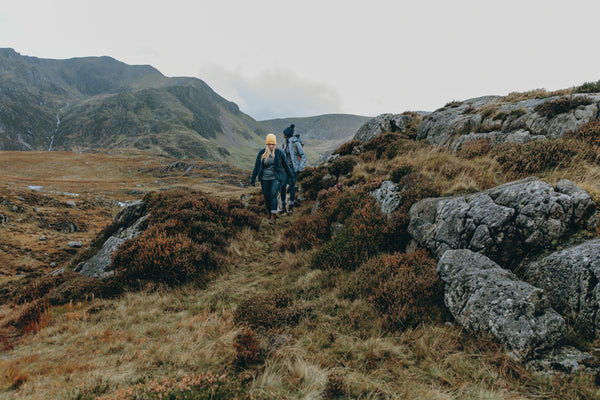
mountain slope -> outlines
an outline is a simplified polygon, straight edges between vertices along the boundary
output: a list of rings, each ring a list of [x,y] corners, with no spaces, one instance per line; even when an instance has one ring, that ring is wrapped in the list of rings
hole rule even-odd
[[[295,133],[299,134],[304,142],[309,164],[315,165],[322,160],[343,143],[351,140],[356,132],[370,117],[345,114],[326,114],[321,116],[294,118],[287,118],[267,120],[260,121],[268,130],[276,134],[278,137],[283,138],[283,130],[291,124],[295,124]]]
[[[245,167],[251,166],[257,148],[261,148],[266,131],[262,125],[240,111],[237,105],[221,97],[200,79],[183,77],[167,78],[151,66],[131,66],[108,57],[89,57],[64,60],[50,60],[23,56],[11,49],[0,49],[0,150],[81,150],[87,148],[131,148],[155,151],[183,158],[202,158],[209,161],[222,161]]]

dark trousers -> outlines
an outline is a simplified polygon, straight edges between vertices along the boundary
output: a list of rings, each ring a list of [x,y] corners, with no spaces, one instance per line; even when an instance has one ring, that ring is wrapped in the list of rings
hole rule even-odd
[[[276,179],[272,180],[261,180],[261,184],[266,208],[269,213],[277,211],[278,205],[277,196],[280,186],[280,181]]]
[[[289,199],[290,203],[294,202],[295,198],[295,187],[297,178],[297,174],[294,172],[292,177],[290,177],[286,174],[281,186],[281,191],[280,189],[282,203],[286,203],[286,194],[287,188],[289,185],[289,190],[290,194]]]

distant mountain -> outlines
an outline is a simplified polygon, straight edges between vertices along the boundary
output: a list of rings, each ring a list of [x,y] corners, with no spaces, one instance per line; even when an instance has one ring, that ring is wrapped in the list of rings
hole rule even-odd
[[[257,148],[262,147],[267,131],[261,124],[239,110],[238,106],[220,96],[199,78],[167,78],[152,66],[128,65],[109,57],[89,57],[64,60],[54,60],[23,56],[12,49],[0,49],[0,150],[68,150],[77,151],[89,148],[133,148],[170,154],[182,158],[199,158],[209,161],[224,161],[243,167],[252,166]]]
[[[337,149],[342,144],[351,140],[357,131],[364,123],[372,118],[363,116],[344,114],[328,114],[312,117],[285,118],[260,121],[269,131],[275,133],[280,140],[283,139],[283,130],[291,124],[295,124],[295,133],[299,134],[304,143],[308,158],[310,164],[314,165],[326,158],[332,151]]]

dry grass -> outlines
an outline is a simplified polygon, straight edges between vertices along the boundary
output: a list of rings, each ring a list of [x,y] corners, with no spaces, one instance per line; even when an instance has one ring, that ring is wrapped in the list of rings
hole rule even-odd
[[[538,99],[556,96],[567,95],[572,95],[573,89],[564,89],[553,91],[548,91],[545,89],[535,89],[525,92],[512,92],[505,96],[501,98],[502,102],[510,103],[517,102],[524,100],[534,99]]]
[[[113,217],[120,208],[119,203],[141,199],[146,192],[180,185],[203,191],[211,196],[227,198],[236,197],[259,190],[228,184],[224,180],[240,180],[245,177],[241,172],[230,176],[216,168],[209,168],[218,165],[196,161],[189,161],[195,165],[207,166],[187,174],[182,171],[170,171],[167,167],[178,160],[146,153],[129,151],[125,152],[95,153],[49,152],[0,152],[0,224],[4,218],[6,222],[0,225],[0,262],[3,266],[0,276],[0,283],[13,280],[19,275],[35,272],[46,272],[65,266],[78,250],[68,246],[68,242],[82,242],[83,248],[90,244],[100,230],[111,222]],[[73,232],[70,223],[78,227]]]
[[[313,205],[306,201],[293,217],[281,217],[274,228],[264,220],[258,231],[244,227],[226,249],[226,270],[201,289],[193,286],[127,293],[117,299],[90,299],[52,308],[46,326],[27,335],[0,359],[0,399],[129,399],[136,393],[147,393],[156,382],[182,382],[200,374],[222,376],[252,399],[299,398],[316,399],[557,399],[573,398],[600,399],[600,391],[589,373],[547,376],[535,374],[508,357],[497,344],[484,338],[474,338],[455,325],[442,320],[402,330],[387,330],[384,316],[365,298],[347,299],[340,289],[355,271],[332,271],[310,268],[316,249],[280,253],[277,248],[295,219]],[[462,158],[438,149],[416,146],[388,160],[359,163],[347,181],[387,179],[392,169],[406,165],[412,166],[443,194],[455,194],[485,189],[504,182],[499,166],[489,157]],[[126,184],[106,171],[107,180],[101,184],[89,170],[77,187],[115,199],[127,199],[124,187],[129,189],[143,183],[145,188],[160,189],[175,183],[227,197],[256,193],[258,188],[243,189],[225,185],[203,187],[202,178],[181,176],[161,178],[146,172],[137,173],[133,165],[163,161],[98,155],[96,167],[114,162],[109,168],[130,168],[131,174]],[[250,298],[266,298],[279,290],[293,299],[290,308],[301,311],[293,322],[273,329],[256,328],[249,331],[234,318],[238,305]],[[586,164],[567,169],[551,171],[543,177],[552,183],[566,177],[598,196],[600,171],[599,167]],[[239,336],[244,333],[257,340],[257,348],[248,347],[248,363],[240,363]],[[12,171],[13,186],[29,182]],[[11,309],[0,305],[0,320],[8,319]],[[15,196],[6,182],[2,196]],[[88,211],[89,222],[96,218],[94,211]],[[67,191],[69,182],[63,188],[57,180],[57,188]],[[108,208],[105,220],[116,210]],[[90,239],[96,226],[90,222]],[[76,159],[76,155],[65,155],[67,160]],[[33,175],[42,175],[40,166]]]

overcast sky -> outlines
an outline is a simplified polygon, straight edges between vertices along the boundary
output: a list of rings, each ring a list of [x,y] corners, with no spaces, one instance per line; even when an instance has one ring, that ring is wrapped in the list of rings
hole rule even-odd
[[[220,95],[238,104],[243,111],[258,120],[340,113],[368,116],[409,111],[432,111],[453,100],[461,100],[486,95],[503,95],[540,88],[555,90],[600,80],[600,53],[598,49],[600,0],[507,0],[501,1],[473,0],[294,0],[172,0],[168,1],[148,0],[0,0],[0,47],[10,47],[23,55],[57,59],[106,55],[129,64],[150,64],[167,76],[192,76],[202,79]]]

